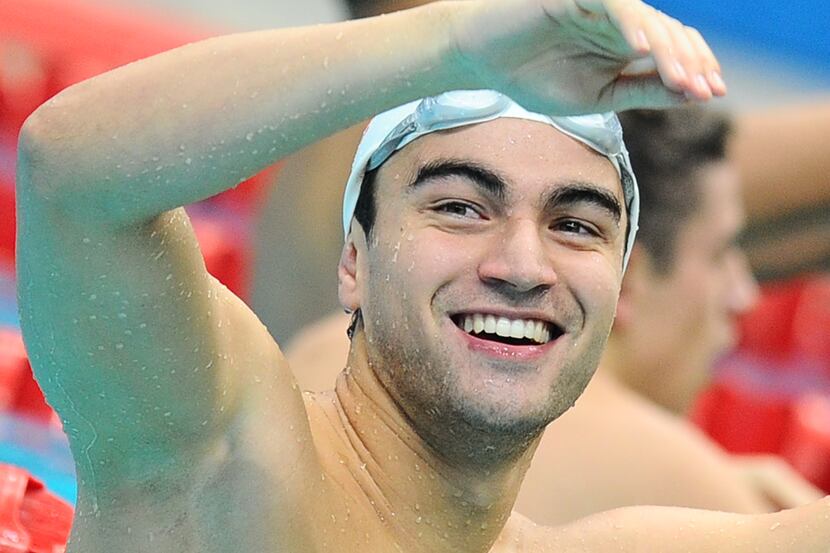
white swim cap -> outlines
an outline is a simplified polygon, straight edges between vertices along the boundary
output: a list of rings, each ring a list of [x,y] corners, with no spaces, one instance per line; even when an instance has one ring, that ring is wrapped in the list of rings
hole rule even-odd
[[[623,142],[621,126],[614,112],[576,116],[548,116],[526,110],[506,96],[494,90],[476,90],[472,91],[452,91],[408,103],[379,114],[370,121],[358,147],[344,194],[343,213],[344,235],[348,235],[365,173],[379,167],[394,153],[419,137],[429,133],[488,121],[503,117],[523,119],[544,123],[585,144],[610,160],[620,176],[629,220],[628,232],[622,270],[626,268],[638,226],[639,206],[639,193],[627,150]]]

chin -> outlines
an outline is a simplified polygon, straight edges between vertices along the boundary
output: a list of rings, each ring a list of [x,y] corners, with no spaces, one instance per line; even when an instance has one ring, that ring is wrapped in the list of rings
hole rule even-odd
[[[477,375],[474,381],[481,384],[469,386],[455,398],[460,413],[467,422],[480,430],[487,430],[497,433],[512,432],[529,435],[536,434],[571,407],[587,386],[593,371],[582,370],[582,367],[541,367],[510,374],[499,373],[495,375],[489,372]]]

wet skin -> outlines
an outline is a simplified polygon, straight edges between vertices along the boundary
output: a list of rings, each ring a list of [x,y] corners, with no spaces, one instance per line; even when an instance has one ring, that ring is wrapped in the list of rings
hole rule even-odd
[[[538,427],[577,396],[593,369],[612,318],[618,288],[622,237],[583,241],[579,225],[555,226],[551,243],[534,172],[520,174],[507,158],[497,167],[521,193],[503,219],[506,242],[479,240],[462,266],[436,255],[453,225],[417,225],[429,218],[426,204],[418,218],[398,204],[394,223],[437,242],[405,252],[418,269],[409,276],[390,270],[391,256],[374,256],[357,231],[344,259],[340,285],[344,304],[366,309],[366,332],[359,331],[351,363],[328,426],[320,421],[327,398],[303,400],[279,348],[249,308],[208,274],[183,206],[221,192],[291,151],[398,103],[452,89],[498,88],[540,110],[571,113],[640,106],[665,106],[726,93],[714,58],[696,33],[634,0],[521,2],[439,2],[432,7],[347,24],[219,37],[144,60],[72,87],[37,110],[21,131],[17,197],[21,323],[36,372],[50,401],[65,419],[79,475],[79,501],[70,553],[149,550],[185,552],[271,551],[489,551],[507,517]],[[491,307],[509,294],[464,296],[464,291],[483,292],[473,277],[526,299],[534,289],[541,314],[562,310],[564,333],[537,363],[486,358],[465,351],[464,342],[443,338],[452,309]],[[698,513],[690,540],[677,540],[680,515],[640,513],[602,516],[576,528],[516,535],[516,523],[509,523],[507,542],[514,550],[656,550],[722,550],[723,525],[744,519]],[[828,541],[823,526],[795,535],[780,516],[781,531],[761,542],[768,551],[799,538],[800,551],[816,551]],[[372,442],[379,457],[407,460],[365,480],[349,452]],[[420,508],[435,514],[441,525],[419,530],[418,516],[397,518],[416,495],[396,495],[395,480],[426,492]],[[384,421],[380,408],[392,414],[384,428],[360,423],[353,437],[338,413],[359,422],[357,401],[349,402],[349,389],[355,398],[365,397],[370,421]],[[595,173],[584,159],[578,179],[610,190],[611,166],[593,153],[580,150],[605,168]],[[423,345],[422,379],[405,362],[400,345]],[[544,186],[561,187],[559,165],[567,169],[569,158],[533,161],[550,167]],[[430,425],[419,404],[450,407],[446,426]],[[749,523],[728,534],[753,549],[757,527]],[[644,55],[652,58],[645,75],[622,74],[631,61]],[[423,481],[448,481],[442,494],[420,479],[412,456],[427,459]],[[510,398],[475,387],[482,377],[494,377]],[[371,286],[384,272],[414,289]],[[816,504],[802,515],[813,521],[826,514],[826,504]],[[379,222],[379,244],[390,245],[389,222]],[[409,336],[390,324],[410,315]],[[478,452],[486,463],[469,466],[468,452]],[[471,430],[457,445],[450,428]],[[510,150],[503,134],[486,138]],[[563,392],[556,401],[547,393],[554,385]],[[515,382],[502,375],[517,366]]]
[[[421,138],[388,161],[378,174],[378,217],[367,248],[360,228],[356,230],[354,255],[348,243],[346,259],[354,259],[354,277],[341,267],[341,301],[350,309],[361,308],[368,345],[367,358],[401,410],[433,447],[460,462],[488,463],[487,452],[492,452],[494,463],[523,449],[542,427],[573,403],[593,371],[610,326],[619,286],[625,217],[601,202],[608,200],[618,208],[623,203],[619,179],[610,162],[583,145],[539,123],[505,119]],[[557,329],[555,339],[542,346],[512,346],[473,337],[457,326],[460,315],[479,312],[524,319],[541,319]],[[562,194],[577,189],[591,192]]]

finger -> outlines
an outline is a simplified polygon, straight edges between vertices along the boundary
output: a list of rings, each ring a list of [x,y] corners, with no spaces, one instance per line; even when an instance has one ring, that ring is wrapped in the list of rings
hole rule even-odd
[[[621,73],[622,76],[631,77],[638,76],[642,77],[654,75],[657,75],[657,68],[655,60],[650,56],[645,57],[634,60],[623,69]]]
[[[642,22],[646,6],[638,0],[609,0],[604,6],[607,16],[619,30],[634,53],[639,56],[646,56],[650,51],[650,46]],[[580,0],[584,4],[585,0]]]
[[[666,87],[658,74],[645,76],[621,76],[610,86],[606,88],[606,97],[600,99],[601,103],[607,106],[607,110],[619,111],[642,108],[666,108],[686,105],[689,101],[684,93],[674,91]]]
[[[688,90],[687,80],[688,76],[684,67],[675,56],[673,40],[661,13],[652,9],[642,20],[642,24],[651,49],[651,55],[655,60],[659,74],[665,86],[677,92],[684,92]]]
[[[705,40],[697,29],[690,27],[686,27],[685,30],[687,37],[702,59],[702,73],[706,78],[710,86],[713,93],[718,96],[722,96],[726,94],[727,90],[725,82],[723,81],[721,67],[716,57]]]
[[[672,49],[674,57],[683,68],[688,77],[686,84],[693,92],[697,99],[707,100],[712,97],[712,92],[704,75],[702,56],[690,40],[684,25],[675,19],[664,15],[663,20],[673,44]]]

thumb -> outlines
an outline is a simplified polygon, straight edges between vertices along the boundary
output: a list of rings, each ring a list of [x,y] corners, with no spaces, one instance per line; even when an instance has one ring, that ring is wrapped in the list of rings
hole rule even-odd
[[[621,111],[642,108],[666,108],[680,106],[690,102],[686,95],[667,88],[659,76],[660,75],[621,75],[604,90],[605,97],[600,99],[601,104],[610,105],[612,111]]]

